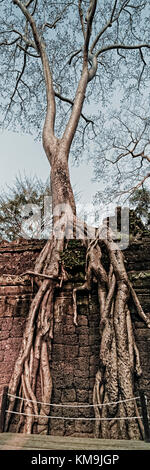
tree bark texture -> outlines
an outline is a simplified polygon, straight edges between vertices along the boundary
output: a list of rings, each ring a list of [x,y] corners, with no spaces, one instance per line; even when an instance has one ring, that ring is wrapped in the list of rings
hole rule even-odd
[[[78,321],[77,302],[77,296],[78,290],[87,289],[90,293],[93,283],[97,283],[99,306],[99,324],[100,334],[99,357],[99,367],[96,374],[93,392],[93,404],[95,412],[95,437],[105,438],[139,439],[143,438],[143,426],[140,418],[137,418],[140,414],[137,408],[135,397],[135,375],[139,377],[142,373],[139,354],[135,341],[131,317],[128,304],[131,295],[139,314],[145,321],[148,327],[150,327],[148,319],[142,310],[136,295],[129,281],[124,265],[123,255],[112,241],[112,234],[108,233],[107,240],[101,240],[100,233],[105,228],[101,228],[94,240],[85,240],[87,253],[86,258],[86,272],[85,283],[80,287],[73,290],[73,300],[74,322],[77,326]],[[50,415],[50,407],[52,391],[51,358],[53,343],[53,313],[55,288],[62,285],[66,275],[61,258],[61,254],[66,246],[65,233],[66,227],[69,223],[68,214],[63,217],[64,236],[60,240],[56,239],[54,234],[53,239],[45,245],[35,265],[35,278],[38,288],[30,308],[23,337],[22,344],[9,386],[9,392],[12,396],[9,401],[5,430],[8,431],[11,419],[11,411],[15,410],[16,403],[15,396],[19,394],[20,398],[20,420],[18,426],[18,432],[30,433],[35,432],[45,434],[49,433]],[[40,376],[41,399],[42,404],[39,404],[36,395],[37,377]],[[103,266],[102,256],[104,248],[108,258],[107,269]],[[86,228],[76,219],[78,230],[82,231]],[[44,275],[51,277],[44,279]],[[43,277],[38,276],[39,272]]]

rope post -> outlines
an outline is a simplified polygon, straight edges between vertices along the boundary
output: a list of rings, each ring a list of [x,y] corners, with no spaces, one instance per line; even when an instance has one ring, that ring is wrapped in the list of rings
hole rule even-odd
[[[140,397],[142,412],[143,419],[144,431],[144,439],[146,442],[150,442],[150,431],[148,415],[147,406],[146,398],[144,390],[140,390],[139,393],[140,393]]]
[[[5,413],[7,406],[7,398],[8,390],[8,386],[5,386],[3,390],[2,401],[1,405],[0,422],[0,432],[2,433],[4,432],[5,424]]]

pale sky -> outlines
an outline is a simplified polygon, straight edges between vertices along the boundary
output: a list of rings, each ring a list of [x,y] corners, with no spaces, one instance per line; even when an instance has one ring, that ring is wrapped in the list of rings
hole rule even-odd
[[[24,174],[28,176],[38,176],[44,181],[49,177],[50,169],[48,161],[40,142],[35,141],[31,135],[22,135],[9,131],[3,131],[0,135],[1,148],[0,163],[0,189],[4,188],[5,190],[7,184],[11,186],[19,173],[23,176]],[[86,201],[91,202],[96,191],[101,190],[100,183],[92,183],[91,180],[93,176],[93,168],[89,163],[85,162],[77,166],[70,165],[71,181],[77,192],[80,192],[80,196],[83,202]]]

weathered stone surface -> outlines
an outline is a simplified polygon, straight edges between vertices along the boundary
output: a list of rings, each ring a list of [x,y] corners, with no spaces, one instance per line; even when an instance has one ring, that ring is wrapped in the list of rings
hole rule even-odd
[[[88,347],[80,347],[79,350],[79,356],[82,357],[82,356],[85,357],[89,357],[90,355],[90,351]]]
[[[88,319],[86,315],[79,315],[78,320],[78,325],[81,326],[87,326],[88,324]]]
[[[40,252],[46,241],[31,240],[27,241],[27,240],[19,240],[9,243],[6,241],[2,241],[0,244],[0,275],[8,274],[17,276],[17,274],[24,273],[28,269],[33,268],[36,258]]]
[[[67,403],[68,405],[68,402],[75,402],[76,400],[76,392],[74,388],[70,389],[67,389],[63,390],[62,399],[62,403]]]
[[[89,392],[87,390],[83,390],[79,389],[78,391],[77,389],[77,400],[78,404],[80,402],[84,403],[89,401]]]
[[[65,282],[62,289],[56,290],[55,296],[54,319],[54,333],[51,364],[51,370],[53,381],[52,404],[70,404],[70,408],[51,406],[51,413],[53,418],[49,422],[49,432],[53,435],[92,436],[95,421],[83,419],[93,417],[93,407],[82,408],[81,404],[92,404],[92,399],[94,379],[99,363],[99,347],[100,337],[99,326],[100,318],[96,291],[94,287],[91,300],[85,291],[77,294],[78,312],[78,326],[76,327],[73,322],[72,289],[75,282],[83,283],[85,266],[85,255],[78,243],[74,255],[71,254],[71,244],[69,250],[69,255],[65,254],[64,258],[70,279]],[[0,249],[0,395],[4,385],[8,384],[10,379],[19,350],[24,327],[30,304],[34,294],[34,288],[29,277],[20,275],[28,269],[33,269],[35,260],[45,241],[22,241],[8,244],[7,242],[1,244]],[[143,238],[139,241],[132,243],[128,250],[124,253],[127,261],[126,266],[145,312],[150,313],[150,297],[149,293],[150,277],[150,239]],[[140,385],[145,391],[150,399],[150,333],[136,313],[134,305],[131,304],[132,315],[137,342],[139,349],[143,371],[143,375],[140,381]],[[37,394],[40,401],[40,381],[38,378]],[[16,425],[17,419],[13,419],[12,431],[16,431]],[[83,420],[76,420],[79,416]],[[74,416],[75,420],[68,419]],[[79,404],[78,408],[72,407]],[[73,251],[76,246],[72,245]],[[63,416],[67,419],[62,420]]]
[[[91,421],[85,421],[83,417],[83,420],[79,421],[75,421],[75,430],[76,434],[78,431],[78,435],[81,434],[81,428],[83,434],[86,433],[86,434],[91,433],[92,435],[93,429],[93,422]]]

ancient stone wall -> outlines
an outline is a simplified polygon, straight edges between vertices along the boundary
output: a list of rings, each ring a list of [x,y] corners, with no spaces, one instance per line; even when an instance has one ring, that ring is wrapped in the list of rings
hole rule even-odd
[[[68,272],[68,279],[63,285],[62,289],[57,289],[55,296],[54,321],[54,333],[51,366],[53,385],[52,403],[60,406],[50,408],[52,417],[49,423],[49,432],[54,435],[92,436],[94,431],[94,421],[87,419],[93,417],[93,408],[84,406],[92,403],[92,393],[95,374],[98,366],[99,356],[99,316],[96,289],[92,292],[91,298],[85,290],[78,295],[78,326],[76,327],[73,322],[72,295],[72,287],[83,282],[84,276],[85,253],[79,242],[71,241],[66,252],[63,256],[65,265]],[[31,300],[34,294],[34,286],[28,276],[20,276],[28,269],[33,269],[35,260],[45,241],[22,241],[9,244],[3,241],[0,246],[0,393],[9,382],[19,350],[25,322]],[[129,248],[125,251],[126,267],[145,312],[150,312],[150,290],[149,286],[150,276],[150,238],[145,237],[131,243]],[[143,388],[150,400],[150,332],[138,317],[132,304],[132,314],[137,342],[139,348],[143,372],[143,376],[138,385]],[[12,421],[11,430],[16,431],[17,418]],[[40,392],[37,387],[37,394],[40,401]],[[63,407],[63,403],[71,406]],[[80,418],[74,421],[73,417]]]

